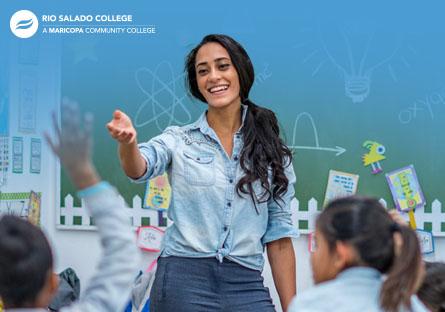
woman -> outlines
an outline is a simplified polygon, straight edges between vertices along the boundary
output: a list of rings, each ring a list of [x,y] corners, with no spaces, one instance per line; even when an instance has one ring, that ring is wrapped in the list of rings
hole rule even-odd
[[[264,287],[261,273],[264,263],[263,252],[266,245],[274,281],[284,311],[296,292],[295,259],[291,238],[299,235],[290,218],[290,202],[294,195],[295,174],[293,170],[291,153],[279,137],[279,128],[274,113],[251,102],[247,97],[254,80],[254,70],[249,57],[243,47],[233,39],[224,35],[208,35],[187,56],[185,68],[187,75],[186,81],[190,94],[206,103],[208,108],[195,123],[181,127],[169,127],[160,135],[145,143],[137,144],[137,134],[129,118],[122,112],[116,111],[112,120],[107,126],[111,136],[119,142],[119,155],[124,172],[136,181],[146,181],[167,171],[172,189],[172,198],[168,217],[174,222],[166,231],[157,273],[151,295],[151,311],[275,311],[268,289]]]
[[[315,236],[316,251],[311,255],[311,262],[314,281],[316,286],[300,295],[293,301],[289,310],[293,312],[316,311],[360,311],[375,312],[379,311],[394,312],[404,311],[421,312],[427,311],[414,294],[419,287],[423,274],[420,247],[415,232],[407,226],[396,223],[382,205],[375,199],[356,197],[350,197],[332,201],[317,218]]]

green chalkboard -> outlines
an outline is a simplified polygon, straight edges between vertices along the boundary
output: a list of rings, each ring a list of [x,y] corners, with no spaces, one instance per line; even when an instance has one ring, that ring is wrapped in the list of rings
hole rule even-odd
[[[249,14],[245,15],[243,10],[228,12],[219,20],[205,13],[200,20],[190,19],[181,12],[181,7],[159,9],[157,19],[162,32],[157,35],[141,39],[123,36],[113,40],[107,37],[64,41],[62,52],[62,93],[79,101],[83,109],[91,111],[96,115],[94,159],[102,176],[117,186],[129,203],[135,194],[143,196],[145,186],[135,186],[125,177],[119,165],[116,144],[108,135],[105,126],[116,108],[123,110],[133,118],[139,134],[139,141],[144,141],[158,134],[168,125],[182,125],[194,121],[205,108],[205,104],[189,99],[184,88],[183,63],[185,55],[206,33],[223,32],[233,36],[245,46],[255,66],[256,78],[250,97],[256,103],[273,109],[277,114],[285,140],[294,150],[294,166],[297,174],[296,195],[303,205],[311,198],[323,201],[329,170],[334,169],[360,175],[358,193],[384,198],[390,205],[392,201],[384,173],[412,164],[415,168],[427,202],[431,203],[435,199],[445,201],[445,189],[442,184],[442,175],[445,171],[445,132],[445,88],[443,82],[445,67],[443,36],[444,28],[433,23],[439,11],[432,7],[423,7],[425,19],[413,27],[411,21],[419,16],[417,10],[410,10],[405,17],[394,18],[398,8],[386,7],[387,13],[366,8],[351,7],[347,10],[332,4],[322,9],[311,4],[300,4],[297,9],[291,6],[271,9],[249,7]],[[386,159],[381,161],[382,173],[372,175],[370,167],[363,166],[362,156],[369,151],[362,146],[367,139],[384,145]],[[62,196],[74,191],[62,173]],[[195,12],[206,12],[204,8],[198,7]]]

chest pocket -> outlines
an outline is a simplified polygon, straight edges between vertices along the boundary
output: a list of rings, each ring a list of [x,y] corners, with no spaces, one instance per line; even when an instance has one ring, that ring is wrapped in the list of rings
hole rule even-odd
[[[215,155],[211,154],[196,154],[189,152],[183,151],[184,159],[184,175],[186,180],[190,185],[201,186],[212,186],[215,182],[215,177],[214,162]]]

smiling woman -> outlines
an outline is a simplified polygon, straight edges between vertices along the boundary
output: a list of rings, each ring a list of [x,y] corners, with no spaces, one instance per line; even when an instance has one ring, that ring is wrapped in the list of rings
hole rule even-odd
[[[292,154],[279,137],[279,127],[274,113],[253,103],[248,98],[254,79],[253,66],[244,48],[232,38],[224,35],[208,35],[187,55],[185,67],[187,85],[191,95],[207,104],[207,109],[196,122],[182,127],[169,127],[160,135],[145,143],[137,145],[137,134],[129,117],[121,111],[116,111],[111,122],[107,124],[110,135],[119,142],[119,154],[122,166],[127,175],[137,182],[142,182],[167,172],[172,186],[172,199],[168,217],[174,222],[166,231],[153,287],[150,295],[152,311],[222,311],[275,311],[268,289],[264,287],[261,273],[264,264],[263,251],[266,246],[276,287],[284,311],[296,291],[295,259],[291,238],[299,234],[291,222],[290,203],[294,195],[295,176],[292,164]]]

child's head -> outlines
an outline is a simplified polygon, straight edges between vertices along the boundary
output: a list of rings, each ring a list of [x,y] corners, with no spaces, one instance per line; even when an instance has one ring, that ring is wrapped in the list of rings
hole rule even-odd
[[[0,295],[6,308],[43,307],[48,305],[57,288],[57,278],[52,274],[53,266],[53,259],[51,249],[48,242],[43,233],[40,229],[30,223],[15,216],[6,215],[0,218]]]
[[[319,283],[333,279],[342,271],[348,268],[356,266],[371,267],[388,276],[382,287],[380,300],[383,308],[388,311],[395,311],[402,304],[410,307],[410,296],[415,292],[421,278],[422,266],[420,249],[415,232],[406,226],[401,226],[394,222],[383,206],[375,199],[359,197],[348,197],[332,201],[317,218],[315,237],[317,247],[311,258],[312,269],[315,283]]]
[[[426,272],[425,277],[421,286],[417,294],[420,300],[433,312],[445,312],[445,263],[437,262],[426,262]]]

